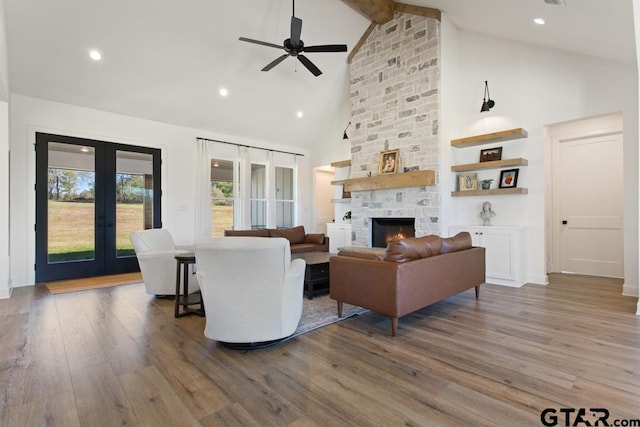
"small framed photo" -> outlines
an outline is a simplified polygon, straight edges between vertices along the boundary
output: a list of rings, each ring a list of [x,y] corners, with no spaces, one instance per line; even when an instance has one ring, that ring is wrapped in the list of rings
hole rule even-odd
[[[515,188],[517,185],[517,181],[518,177],[519,169],[511,169],[509,170],[502,170],[500,175],[499,188]]]
[[[459,191],[466,191],[477,190],[478,186],[477,173],[462,173],[458,175],[459,183]]]
[[[482,149],[480,152],[480,162],[496,161],[501,160],[502,152],[502,147],[494,147],[496,148]]]
[[[379,159],[378,175],[388,174],[392,174],[397,172],[399,157],[399,149],[393,149],[380,152]]]

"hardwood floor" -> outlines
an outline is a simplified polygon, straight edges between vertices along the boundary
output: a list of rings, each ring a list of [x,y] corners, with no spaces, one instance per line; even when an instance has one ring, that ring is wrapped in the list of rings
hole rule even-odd
[[[640,419],[640,317],[635,316],[636,298],[621,296],[621,282],[593,277],[552,275],[550,286],[527,285],[519,289],[483,284],[478,301],[471,290],[400,319],[397,337],[390,337],[389,319],[371,312],[315,331],[271,348],[237,353],[203,337],[204,319],[195,316],[173,319],[173,301],[146,295],[141,284],[50,296],[44,287],[17,288],[10,300],[0,300],[0,426],[113,426],[117,425],[244,426],[329,426],[333,425],[386,426],[541,426],[540,413],[546,408],[607,408],[612,419]],[[564,425],[564,415],[558,412],[559,425]]]

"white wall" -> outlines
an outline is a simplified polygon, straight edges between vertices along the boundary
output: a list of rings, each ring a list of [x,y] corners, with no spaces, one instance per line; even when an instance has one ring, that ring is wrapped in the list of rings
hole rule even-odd
[[[9,162],[9,107],[8,102],[9,86],[8,67],[4,5],[4,1],[0,0],[0,298],[5,298],[9,297],[11,292],[10,281],[9,237]]]
[[[638,289],[638,74],[634,67],[532,46],[456,29],[444,16],[442,29],[443,49],[442,88],[442,152],[441,179],[445,182],[454,180],[449,165],[476,162],[479,150],[456,150],[450,148],[449,139],[520,127],[526,129],[530,135],[526,139],[498,144],[504,147],[503,158],[521,157],[528,158],[529,166],[521,167],[518,185],[529,189],[528,195],[497,196],[489,198],[497,215],[492,222],[496,225],[518,225],[528,227],[527,243],[528,255],[527,282],[545,283],[546,277],[545,252],[545,202],[544,125],[615,112],[622,112],[624,121],[625,165],[624,177],[626,185],[624,190],[625,206],[625,287]],[[480,224],[478,214],[485,198],[479,197],[450,198],[443,186],[443,197],[452,199],[444,204],[446,210],[442,220],[450,224]],[[489,83],[490,94],[497,104],[489,113],[479,113],[486,79]],[[452,156],[447,160],[446,151]]]
[[[11,285],[15,287],[34,284],[35,242],[34,224],[35,220],[35,154],[33,146],[36,132],[45,132],[162,149],[162,214],[163,226],[172,231],[177,244],[184,244],[193,240],[194,230],[196,143],[196,137],[216,139],[259,147],[295,152],[308,155],[304,150],[263,141],[255,141],[130,117],[13,94],[11,98],[11,222],[10,227],[11,247]],[[311,218],[305,214],[303,225],[311,224]],[[304,181],[309,183],[313,180],[308,177]],[[304,206],[305,213],[311,210]]]

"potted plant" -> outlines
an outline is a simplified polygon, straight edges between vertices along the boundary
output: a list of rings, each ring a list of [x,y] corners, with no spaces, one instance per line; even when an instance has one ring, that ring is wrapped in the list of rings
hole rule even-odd
[[[490,188],[491,184],[493,180],[494,179],[485,179],[481,181],[481,188],[485,190],[491,189]]]

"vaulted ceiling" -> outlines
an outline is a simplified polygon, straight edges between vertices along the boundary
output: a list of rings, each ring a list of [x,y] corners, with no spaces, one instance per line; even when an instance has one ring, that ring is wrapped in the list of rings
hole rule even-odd
[[[292,2],[287,0],[237,0],[231,1],[191,0],[172,1],[166,0],[4,0],[8,30],[10,83],[12,93],[19,94],[236,136],[303,147],[340,137],[348,116],[340,107],[348,98],[347,53],[310,53],[306,54],[324,73],[316,78],[291,56],[267,73],[260,69],[283,53],[275,48],[240,42],[240,36],[267,41],[279,45],[289,36]],[[565,6],[551,6],[540,0],[412,0],[404,3],[438,9],[457,27],[533,44],[602,58],[635,66],[635,50],[631,0],[602,1],[590,0],[564,0]],[[295,5],[296,16],[303,20],[301,39],[308,45],[345,43],[352,48],[377,14],[385,14],[394,4],[389,0],[298,0]],[[99,49],[104,58],[96,63],[87,57],[90,49]],[[546,18],[547,25],[540,27],[532,23],[534,17]],[[218,90],[223,87],[229,91],[228,97],[221,97]],[[296,111],[303,111],[303,118],[296,118]]]

